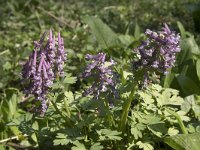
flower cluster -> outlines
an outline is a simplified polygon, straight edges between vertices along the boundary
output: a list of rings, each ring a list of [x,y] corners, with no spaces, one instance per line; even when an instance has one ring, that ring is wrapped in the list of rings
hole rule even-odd
[[[94,83],[85,91],[85,95],[94,95],[94,98],[97,100],[101,92],[102,93],[108,92],[108,90],[111,90],[112,94],[113,92],[116,97],[117,95],[117,91],[116,93],[115,86],[116,82],[115,80],[115,76],[112,70],[112,66],[115,64],[113,60],[111,58],[110,62],[105,61],[106,55],[107,54],[101,53],[100,53],[96,55],[91,55],[87,54],[85,59],[92,62],[87,66],[85,71],[83,74],[83,76],[84,78],[91,77],[94,79]]]
[[[145,68],[146,73],[144,77],[147,82],[148,72],[148,71],[152,71],[152,70],[160,72],[166,74],[164,75],[168,74],[168,69],[174,66],[175,62],[175,56],[177,52],[180,52],[180,45],[179,47],[180,38],[179,34],[175,34],[175,32],[171,31],[168,26],[167,24],[164,24],[163,30],[157,33],[147,29],[145,33],[147,37],[146,41],[141,42],[143,43],[134,51],[139,52],[140,58],[137,62],[136,60],[133,64],[135,70],[143,68],[144,70]]]
[[[63,67],[64,63],[66,60],[66,56],[64,48],[63,37],[62,39],[59,32],[58,35],[58,40],[56,43],[55,35],[53,38],[52,32],[50,29],[49,34],[49,38],[46,44],[47,45],[43,45],[46,34],[44,33],[39,42],[35,41],[34,44],[35,46],[33,51],[28,60],[23,67],[22,71],[22,75],[23,81],[29,82],[28,83],[28,84],[25,91],[26,95],[27,95],[31,94],[35,96],[35,105],[38,101],[42,105],[37,106],[36,104],[35,108],[35,111],[41,113],[39,114],[43,114],[46,112],[48,104],[47,103],[47,95],[49,88],[53,83],[54,79],[56,75],[61,76],[63,75]]]

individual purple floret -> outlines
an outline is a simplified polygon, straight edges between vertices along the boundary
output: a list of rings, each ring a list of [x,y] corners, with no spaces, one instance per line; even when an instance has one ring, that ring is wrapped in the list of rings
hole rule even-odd
[[[98,99],[100,93],[104,93],[109,91],[113,93],[114,93],[115,96],[117,96],[117,91],[116,93],[115,86],[116,82],[114,78],[114,74],[112,70],[112,66],[115,64],[113,60],[109,61],[111,62],[106,62],[105,60],[106,54],[102,53],[98,53],[100,54],[94,55],[87,54],[86,56],[86,60],[91,61],[86,68],[85,72],[83,73],[83,77],[85,78],[89,78],[89,77],[94,79],[94,83],[85,91],[85,95],[93,95],[95,99]]]
[[[26,80],[27,85],[25,90],[26,96],[31,95],[29,94],[34,95],[35,99],[35,103],[34,110],[38,112],[42,115],[45,113],[48,107],[48,102],[47,97],[48,91],[52,84],[57,74],[58,76],[63,74],[63,67],[64,63],[66,60],[66,56],[64,48],[64,44],[63,37],[62,39],[59,32],[58,37],[58,42],[55,41],[55,37],[53,37],[51,29],[49,33],[49,38],[46,44],[44,45],[43,46],[45,35],[47,34],[43,34],[43,35],[39,42],[35,41],[34,43],[35,47],[33,52],[32,53],[29,57],[29,59],[23,67],[22,72],[22,77],[25,83]],[[37,102],[40,102],[40,105],[38,106]],[[57,47],[56,45],[57,42]]]
[[[145,33],[147,37],[146,41],[141,42],[143,43],[134,51],[139,52],[140,58],[139,60],[134,62],[133,65],[136,70],[140,69],[144,69],[146,73],[154,71],[155,73],[156,71],[166,74],[164,75],[168,74],[168,69],[173,67],[175,63],[176,59],[176,56],[175,58],[177,52],[180,52],[180,46],[179,44],[180,40],[180,36],[174,32],[170,30],[167,24],[164,24],[164,26],[161,31],[157,33],[147,29]],[[145,75],[145,78],[147,78],[147,75]]]

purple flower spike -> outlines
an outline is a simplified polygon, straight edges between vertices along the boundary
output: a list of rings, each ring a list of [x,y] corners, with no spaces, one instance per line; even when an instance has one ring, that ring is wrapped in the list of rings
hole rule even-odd
[[[49,35],[49,43],[52,43],[53,40],[52,35],[52,30],[50,28]]]
[[[64,42],[63,37],[62,39],[59,31],[58,36],[58,48],[57,53],[56,64],[58,68],[58,74],[61,76],[65,75],[64,74],[63,67],[64,63],[66,60],[66,56],[64,48]]]
[[[139,69],[145,69],[147,73],[150,72],[154,71],[158,71],[164,74],[168,74],[168,69],[173,67],[175,63],[175,56],[177,52],[180,52],[180,47],[179,42],[180,44],[180,38],[179,34],[175,34],[175,32],[171,31],[167,24],[164,24],[164,26],[160,32],[154,32],[148,29],[147,29],[145,33],[147,36],[147,40],[142,42],[142,44],[137,48],[134,50],[140,54],[140,59],[137,61],[133,62],[134,69],[138,70]],[[147,80],[149,75],[145,75],[145,80]]]
[[[90,77],[94,79],[95,81],[85,92],[84,94],[87,95],[93,95],[95,99],[98,99],[101,92],[102,93],[109,92],[114,93],[114,96],[118,97],[115,87],[116,85],[115,77],[112,69],[112,66],[115,64],[113,60],[109,61],[111,62],[106,62],[105,60],[106,54],[102,53],[98,53],[100,54],[94,55],[87,54],[85,58],[86,58],[86,60],[90,61],[90,62],[86,68],[85,72],[83,73],[83,77],[86,78]]]
[[[36,41],[34,42],[35,46],[34,50],[30,56],[29,55],[29,59],[24,65],[22,70],[22,74],[23,80],[26,80],[28,84],[25,89],[26,97],[30,94],[35,96],[35,102],[40,101],[41,106],[34,106],[34,110],[42,115],[47,111],[48,105],[47,95],[51,85],[52,85],[55,78],[55,74],[61,75],[64,74],[63,66],[65,61],[66,61],[66,56],[64,48],[64,41],[62,37],[58,33],[58,41],[57,46],[55,40],[55,35],[54,37],[51,29],[49,32],[49,38],[46,44],[46,45],[43,46],[44,40],[46,34],[44,33],[39,42]]]

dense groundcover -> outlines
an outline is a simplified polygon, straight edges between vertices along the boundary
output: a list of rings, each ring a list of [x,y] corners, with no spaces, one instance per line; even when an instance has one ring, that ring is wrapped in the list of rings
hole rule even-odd
[[[133,150],[143,149],[148,150],[199,150],[200,144],[200,38],[200,0],[172,0],[168,1],[158,0],[60,0],[43,1],[39,0],[9,0],[0,2],[0,134],[0,150],[26,149],[57,150],[69,149],[76,150]]]

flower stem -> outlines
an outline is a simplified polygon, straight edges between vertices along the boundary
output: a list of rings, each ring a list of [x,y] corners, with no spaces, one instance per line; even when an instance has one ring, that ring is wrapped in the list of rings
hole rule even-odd
[[[6,139],[1,140],[0,143],[1,144],[7,142],[11,140],[14,140],[19,139],[19,135],[11,137],[10,137]],[[27,137],[29,136],[26,134],[20,136],[23,136],[24,138]]]
[[[110,126],[115,126],[115,123],[112,115],[110,111],[109,110],[109,104],[107,100],[104,100],[105,106],[107,110],[106,109],[107,113],[107,121],[109,122]]]
[[[71,115],[69,110],[68,105],[66,98],[64,98],[64,103],[65,109],[67,113],[67,116],[70,118]]]
[[[175,112],[166,108],[165,108],[167,111],[168,112],[176,118],[181,129],[183,133],[184,134],[188,134],[188,132],[184,124],[179,115]]]
[[[135,91],[136,89],[136,85],[134,85],[130,94],[128,98],[127,102],[124,102],[123,110],[121,111],[123,111],[121,115],[121,117],[118,128],[120,130],[118,131],[123,131],[126,125],[128,115],[129,109],[131,105],[131,103],[134,98]]]
[[[68,117],[66,115],[66,118],[58,108],[54,101],[52,99],[51,102],[55,109],[58,114],[60,114],[60,115],[66,122],[69,126],[72,126],[71,122],[70,122]]]

